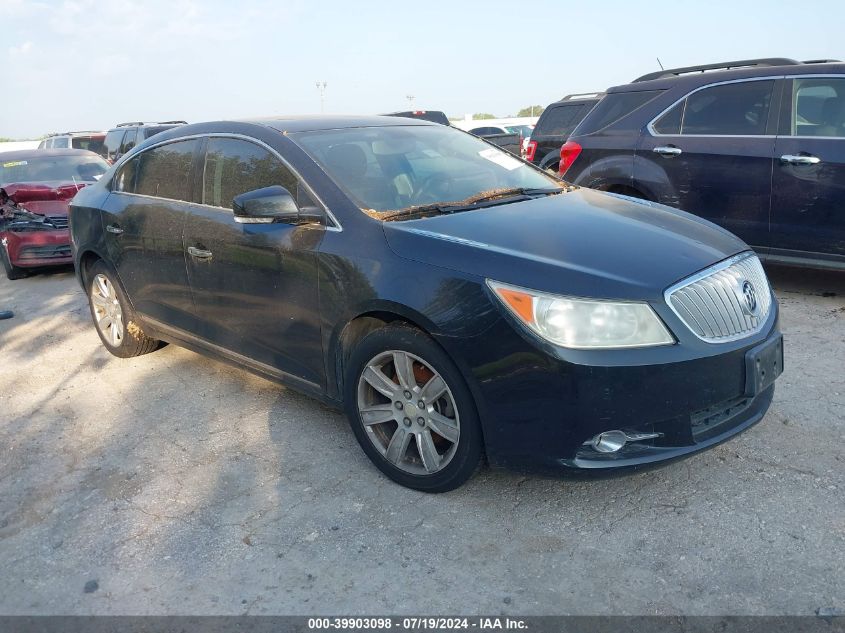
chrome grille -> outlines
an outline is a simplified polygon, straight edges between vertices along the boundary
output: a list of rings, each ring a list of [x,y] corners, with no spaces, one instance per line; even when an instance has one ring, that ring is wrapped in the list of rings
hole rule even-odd
[[[47,218],[52,225],[59,229],[68,228],[68,217],[60,215],[55,215],[53,216],[47,216]]]
[[[757,332],[767,320],[772,302],[772,294],[764,271],[757,257],[752,253],[743,253],[707,269],[669,288],[665,294],[667,303],[690,330],[702,340],[714,343],[736,340]]]

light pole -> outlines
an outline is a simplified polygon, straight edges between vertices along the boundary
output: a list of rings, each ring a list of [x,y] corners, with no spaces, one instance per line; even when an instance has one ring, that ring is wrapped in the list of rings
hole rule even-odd
[[[406,95],[406,99],[408,100],[410,108],[412,111],[414,109],[414,105],[415,95],[411,94],[407,94],[409,95]]]
[[[325,112],[324,111],[324,98],[325,92],[327,85],[327,81],[317,81],[316,86],[320,93],[320,101],[321,113]]]

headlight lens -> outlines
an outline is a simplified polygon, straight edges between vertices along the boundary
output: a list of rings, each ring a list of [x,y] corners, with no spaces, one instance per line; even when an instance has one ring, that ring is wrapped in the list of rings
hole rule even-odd
[[[575,349],[612,349],[657,346],[673,344],[675,340],[661,320],[647,303],[607,301],[557,296],[487,280],[488,285],[507,308],[523,323],[541,337],[559,346]]]

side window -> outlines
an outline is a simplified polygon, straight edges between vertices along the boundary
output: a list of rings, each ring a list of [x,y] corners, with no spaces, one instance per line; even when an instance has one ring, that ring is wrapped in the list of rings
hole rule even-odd
[[[792,135],[801,136],[845,137],[845,78],[808,78],[794,80],[793,87],[791,130]]]
[[[480,127],[470,130],[470,133],[480,136],[485,135],[499,134],[503,133],[502,129],[496,127],[488,126]]]
[[[131,193],[135,193],[136,187],[136,178],[137,168],[140,161],[140,157],[136,157],[123,165],[118,173],[113,180],[111,189],[115,192]]]
[[[108,132],[104,140],[104,146],[102,154],[108,161],[114,161],[118,153],[125,131],[124,129],[117,129]]]
[[[135,193],[145,195],[176,200],[191,201],[190,177],[194,153],[198,143],[196,139],[179,141],[160,146],[143,152],[137,158],[138,162],[135,172]]]
[[[536,135],[565,136],[571,131],[574,124],[580,120],[578,117],[585,107],[585,104],[572,104],[552,107],[543,112],[543,114],[538,122],[536,130]]]
[[[657,134],[675,135],[680,134],[681,125],[684,108],[686,104],[686,100],[679,103],[670,110],[654,123],[652,127]]]
[[[296,178],[282,163],[278,158],[259,145],[239,139],[223,138],[209,138],[204,165],[202,202],[207,205],[231,209],[234,197],[253,190],[276,185],[285,187],[294,197],[298,196]]]
[[[127,131],[123,139],[119,149],[119,155],[123,155],[132,149],[136,145],[137,129],[135,128]]]
[[[774,80],[762,80],[723,84],[700,90],[687,97],[682,119],[681,134],[712,135],[761,135],[765,134]]]
[[[54,141],[52,147],[55,148],[69,148],[68,137],[57,137]]]

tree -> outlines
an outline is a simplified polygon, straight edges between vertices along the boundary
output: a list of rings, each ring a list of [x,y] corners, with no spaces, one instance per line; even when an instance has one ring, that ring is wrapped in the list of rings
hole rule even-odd
[[[472,116],[473,120],[494,119],[496,118],[496,116],[492,114],[488,113],[477,113]]]
[[[516,116],[519,117],[525,117],[540,116],[545,107],[538,105],[531,106],[525,107],[519,110]]]

